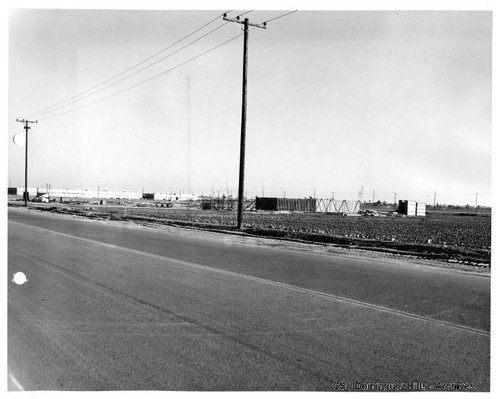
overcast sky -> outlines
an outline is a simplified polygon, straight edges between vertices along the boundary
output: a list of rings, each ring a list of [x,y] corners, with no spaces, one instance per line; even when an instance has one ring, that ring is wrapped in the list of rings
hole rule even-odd
[[[437,191],[437,202],[474,204],[476,192],[482,204],[491,206],[492,132],[492,13],[487,11],[299,11],[268,22],[267,29],[252,29],[249,39],[247,138],[245,190],[249,195],[300,197],[309,196],[355,199],[363,186],[364,199],[391,200],[395,191],[400,199],[414,199],[431,203]],[[45,10],[27,9],[13,10],[9,19],[9,89],[8,176],[11,186],[24,185],[24,148],[14,145],[12,137],[23,130],[16,118],[39,119],[32,127],[29,138],[29,186],[96,189],[100,188],[170,192],[221,193],[227,190],[237,193],[241,114],[242,36],[207,53],[203,53],[242,33],[241,24],[229,23],[195,43],[189,43],[223,24],[222,9],[205,11]],[[214,19],[208,26],[146,62],[79,97],[73,97],[151,57]],[[255,24],[281,16],[291,10],[271,11],[255,10],[243,16]],[[35,113],[69,98],[73,98],[48,113]],[[133,76],[127,76],[165,57],[155,65]],[[159,77],[122,92],[126,89],[162,73]],[[247,11],[243,9],[230,12],[230,18]],[[124,80],[93,95],[89,95],[119,80]]]

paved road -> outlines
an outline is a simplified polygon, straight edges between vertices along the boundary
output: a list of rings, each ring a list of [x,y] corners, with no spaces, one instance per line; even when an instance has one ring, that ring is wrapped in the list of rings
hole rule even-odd
[[[487,277],[394,263],[256,245],[256,240],[180,230],[162,231],[86,221],[70,217],[9,208],[8,369],[10,390],[332,390],[347,385],[363,389],[362,383],[467,383],[482,391],[489,390],[490,333],[490,281]],[[18,270],[26,274],[29,282],[19,285],[9,281]]]

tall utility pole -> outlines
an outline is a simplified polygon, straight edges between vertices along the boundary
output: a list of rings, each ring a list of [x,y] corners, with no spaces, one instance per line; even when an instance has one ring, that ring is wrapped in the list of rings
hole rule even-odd
[[[25,186],[24,195],[25,207],[27,207],[28,195],[28,141],[28,130],[30,129],[29,124],[30,123],[38,123],[37,119],[36,121],[22,120],[16,119],[17,122],[25,123],[24,128],[26,132],[25,135]]]
[[[245,18],[242,22],[238,17],[235,19],[231,19],[226,17],[225,13],[222,20],[238,23],[244,25],[243,65],[242,99],[241,135],[240,146],[239,184],[238,191],[238,211],[237,228],[241,230],[242,220],[244,185],[245,152],[246,128],[246,119],[247,97],[247,80],[248,58],[248,36],[249,26],[265,29],[266,27],[265,23],[261,24],[250,24],[248,18]]]

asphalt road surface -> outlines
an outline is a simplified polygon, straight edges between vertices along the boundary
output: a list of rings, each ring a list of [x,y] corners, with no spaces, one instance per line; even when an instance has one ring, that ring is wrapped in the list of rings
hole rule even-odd
[[[10,208],[8,221],[8,390],[166,390],[205,391],[304,390],[309,391],[407,389],[489,391],[490,384],[490,279],[486,276],[415,265],[409,262],[337,255],[263,244],[264,240],[170,228],[161,230],[83,220],[75,217],[49,214]],[[24,272],[29,280],[20,286],[11,280],[15,272]]]

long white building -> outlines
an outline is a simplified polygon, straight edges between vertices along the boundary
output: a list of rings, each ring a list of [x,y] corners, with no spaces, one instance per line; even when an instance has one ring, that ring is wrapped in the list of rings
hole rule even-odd
[[[31,200],[38,195],[43,195],[45,194],[52,198],[74,198],[97,199],[143,199],[143,192],[119,191],[109,191],[105,189],[97,190],[79,189],[65,189],[53,188],[49,189],[28,187],[28,192]],[[154,194],[153,199],[156,200],[182,201],[191,200],[197,200],[198,196],[193,194],[183,193],[149,193]],[[16,187],[16,195],[23,195],[24,187]],[[11,188],[9,188],[9,193],[11,192]]]

